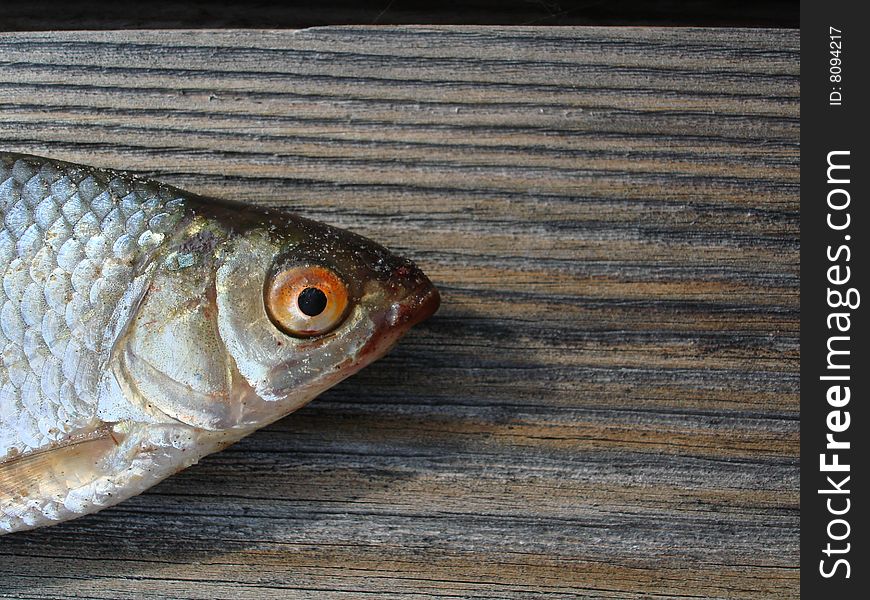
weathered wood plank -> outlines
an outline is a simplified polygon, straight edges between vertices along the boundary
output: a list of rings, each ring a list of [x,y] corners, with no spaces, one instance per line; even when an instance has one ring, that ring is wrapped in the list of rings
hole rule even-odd
[[[255,203],[290,206],[309,216],[363,233],[415,258],[443,289],[443,308],[387,357],[291,416],[118,508],[53,528],[0,538],[0,598],[245,598],[471,597],[636,598],[640,597],[781,598],[798,597],[799,39],[796,31],[675,29],[350,27],[299,31],[37,33],[0,35],[0,138],[3,148],[140,172],[197,192]]]

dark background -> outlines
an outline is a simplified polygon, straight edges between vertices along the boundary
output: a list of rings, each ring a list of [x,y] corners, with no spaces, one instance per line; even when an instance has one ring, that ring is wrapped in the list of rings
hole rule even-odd
[[[184,3],[155,0],[140,2],[71,1],[62,3],[44,0],[8,0],[0,3],[0,30],[195,28],[297,28],[327,25],[356,24],[490,24],[513,25],[599,25],[724,26],[796,28],[799,24],[799,2],[774,0],[719,2],[703,0],[646,2],[636,0],[598,0],[576,1],[546,0],[486,0],[427,2],[408,0],[382,0],[378,2],[355,2],[351,0],[326,0],[318,2],[259,2],[199,0]]]
[[[804,2],[801,35],[801,423],[801,596],[845,600],[866,598],[868,578],[867,443],[867,341],[870,337],[870,320],[866,319],[869,287],[867,283],[870,210],[867,203],[867,131],[866,108],[870,99],[870,87],[864,75],[870,48],[865,29],[864,5],[857,3],[839,3],[832,12],[830,3]],[[841,517],[849,521],[852,535],[841,541],[830,540],[826,530],[830,521],[838,517],[829,513],[825,505],[829,496],[817,494],[817,490],[828,488],[827,475],[839,482],[838,473],[819,473],[819,455],[826,451],[826,417],[832,408],[826,401],[826,391],[832,382],[819,381],[819,376],[826,375],[828,337],[838,335],[850,335],[851,397],[862,399],[843,408],[850,412],[851,426],[839,439],[853,444],[849,451],[840,451],[840,463],[850,464],[851,510]],[[851,235],[851,276],[848,285],[861,291],[861,306],[851,312],[850,333],[833,332],[827,325],[827,314],[843,310],[829,307],[826,300],[829,262],[826,249],[843,243],[845,235]],[[840,187],[850,191],[850,231],[835,232],[826,226],[828,191]],[[834,150],[851,150],[850,185],[827,184],[827,152]],[[841,550],[849,542],[851,552],[832,556],[849,559],[852,578],[844,580],[842,567],[835,578],[825,579],[819,573],[819,560],[826,559],[826,570],[834,563],[823,554],[828,543]],[[830,82],[830,26],[842,30],[842,82]],[[834,86],[843,88],[842,106],[830,107],[827,101]]]

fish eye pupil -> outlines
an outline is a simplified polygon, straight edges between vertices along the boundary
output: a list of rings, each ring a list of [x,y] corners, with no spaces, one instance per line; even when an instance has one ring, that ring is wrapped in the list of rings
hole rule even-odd
[[[299,293],[297,303],[299,308],[305,315],[313,317],[322,313],[326,307],[327,303],[327,296],[323,291],[315,287],[307,287]]]

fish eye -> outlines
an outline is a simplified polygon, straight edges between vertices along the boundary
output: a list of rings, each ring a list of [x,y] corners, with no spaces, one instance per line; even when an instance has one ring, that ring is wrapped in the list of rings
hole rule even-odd
[[[327,268],[315,266],[303,266],[284,269],[267,279],[265,288],[264,299],[266,311],[273,324],[286,334],[297,337],[311,337],[327,333],[339,325],[346,315],[349,304],[348,288],[341,278]]]

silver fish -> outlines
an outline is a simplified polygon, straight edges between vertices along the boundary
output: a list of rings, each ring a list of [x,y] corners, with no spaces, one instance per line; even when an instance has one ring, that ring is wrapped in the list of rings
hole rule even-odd
[[[437,289],[414,264],[357,235],[287,213],[204,198],[132,175],[31,156],[0,153],[0,534],[48,525],[100,510],[139,493],[168,476],[303,406],[318,394],[385,354],[411,326],[432,315],[440,304]]]

